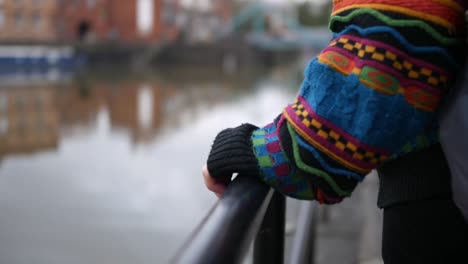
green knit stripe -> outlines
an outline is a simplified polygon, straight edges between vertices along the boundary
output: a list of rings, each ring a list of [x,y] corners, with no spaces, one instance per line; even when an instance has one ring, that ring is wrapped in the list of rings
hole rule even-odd
[[[263,129],[259,129],[255,130],[252,134],[255,136],[262,136],[266,135],[266,131]]]
[[[401,151],[401,153],[397,153],[394,158],[401,156],[401,155],[416,151],[422,149],[426,148],[435,143],[438,142],[438,134],[437,134],[431,138],[425,135],[420,135],[415,138],[414,142],[411,142],[404,145]]]
[[[297,199],[306,200],[312,200],[316,198],[315,194],[314,194],[311,186],[307,186],[309,187],[304,190],[300,191],[294,194]]]
[[[293,152],[294,158],[298,167],[308,173],[316,175],[324,179],[332,188],[338,195],[343,196],[349,196],[351,193],[351,191],[346,191],[340,188],[332,178],[330,175],[323,171],[312,167],[303,162],[303,161],[300,156],[299,149],[296,138],[295,139],[295,134],[290,124],[288,122],[287,126],[290,136],[292,140]]]
[[[457,43],[457,39],[446,37],[441,34],[436,30],[428,24],[421,20],[396,20],[387,16],[377,10],[366,8],[358,9],[353,11],[345,16],[333,16],[330,21],[330,29],[334,22],[349,22],[357,16],[365,14],[371,15],[376,18],[383,22],[392,27],[419,27],[435,39],[441,43],[445,45],[453,45]]]
[[[273,162],[271,160],[270,156],[257,156],[257,159],[259,163],[260,168],[271,167],[273,167]]]
[[[252,138],[252,143],[254,147],[262,145],[264,145],[266,141],[265,140],[264,138]]]

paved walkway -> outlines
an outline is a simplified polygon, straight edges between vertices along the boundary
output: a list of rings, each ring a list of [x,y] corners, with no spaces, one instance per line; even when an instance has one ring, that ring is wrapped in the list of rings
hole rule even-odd
[[[319,210],[320,216],[317,233],[316,264],[365,264],[384,263],[381,259],[381,235],[382,211],[378,209],[376,204],[378,188],[378,178],[376,173],[371,173],[363,183],[358,186],[351,198],[347,199],[341,204],[333,206],[321,206]]]
[[[364,182],[360,184],[353,194],[351,198],[347,199],[340,204],[331,206],[318,206],[319,222],[318,220],[315,255],[315,264],[382,264],[381,249],[382,211],[377,208],[378,177],[375,173],[371,173]],[[295,221],[297,218],[298,207],[298,202],[288,199],[286,234],[286,259],[285,263],[289,263],[289,248],[295,229]]]

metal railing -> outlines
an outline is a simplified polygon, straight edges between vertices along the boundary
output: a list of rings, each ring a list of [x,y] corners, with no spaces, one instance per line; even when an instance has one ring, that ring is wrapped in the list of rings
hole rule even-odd
[[[279,264],[284,262],[285,224],[285,210],[286,204],[284,196],[274,191],[255,177],[238,176],[230,185],[222,198],[212,209],[185,243],[172,262],[177,264],[184,263],[206,264],[213,263],[241,263],[244,259],[253,240],[253,264],[264,263]],[[300,213],[291,252],[291,263],[313,263],[314,217],[314,207],[312,203],[302,204],[302,209]]]

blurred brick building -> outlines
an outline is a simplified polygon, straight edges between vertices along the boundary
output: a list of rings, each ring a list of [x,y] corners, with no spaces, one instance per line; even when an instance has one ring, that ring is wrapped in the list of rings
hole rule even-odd
[[[96,43],[108,41],[116,41],[126,43],[152,43],[163,40],[172,40],[177,37],[179,29],[176,23],[179,9],[178,0],[0,0],[0,43],[55,43],[59,42],[72,43],[79,41],[85,41],[89,43]]]
[[[56,148],[58,144],[59,132],[59,115],[56,98],[56,87],[48,83],[43,84],[23,85],[16,85],[12,87],[0,89],[0,158],[5,155],[31,153],[40,150]]]
[[[17,43],[40,42],[57,42],[57,22],[58,0],[2,0],[0,3],[0,43],[10,42]]]
[[[60,3],[59,33],[61,39],[67,42],[83,41],[90,43],[112,41],[116,41],[126,43],[152,43],[164,40],[171,40],[176,38],[178,30],[175,17],[177,16],[178,4],[178,0],[62,0]]]
[[[163,87],[157,82],[147,83],[124,82],[119,89],[115,89],[109,99],[108,104],[111,122],[113,128],[122,128],[128,130],[133,142],[138,143],[151,141],[160,131],[164,117],[164,104],[166,97]]]

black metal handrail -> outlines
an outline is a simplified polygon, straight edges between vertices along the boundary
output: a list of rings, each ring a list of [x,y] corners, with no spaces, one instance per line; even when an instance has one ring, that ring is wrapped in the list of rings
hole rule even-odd
[[[264,263],[279,264],[284,262],[285,222],[285,197],[271,189],[257,178],[244,176],[239,176],[230,184],[223,197],[211,210],[194,232],[185,243],[172,262],[177,264],[184,263],[206,264],[213,263],[241,263],[253,241],[253,264]],[[296,249],[294,254],[300,255],[297,259],[308,259],[307,263],[312,263],[313,259],[313,225],[312,216],[314,207],[310,207],[305,214],[301,225],[301,219],[296,232],[302,237],[294,239],[304,242],[300,248]]]
[[[254,248],[258,253],[254,255],[257,260],[263,262],[262,257],[281,257],[281,262],[277,261],[272,263],[282,263],[284,239],[284,197],[279,194],[274,194],[274,191],[255,177],[238,176],[229,186],[222,198],[213,208],[190,237],[179,252],[173,262],[178,263],[240,263],[245,256],[254,236],[258,234]],[[276,255],[272,254],[271,248],[277,248]],[[268,249],[268,254],[260,253]],[[264,218],[268,210],[269,217]],[[261,224],[264,228],[259,232]]]

